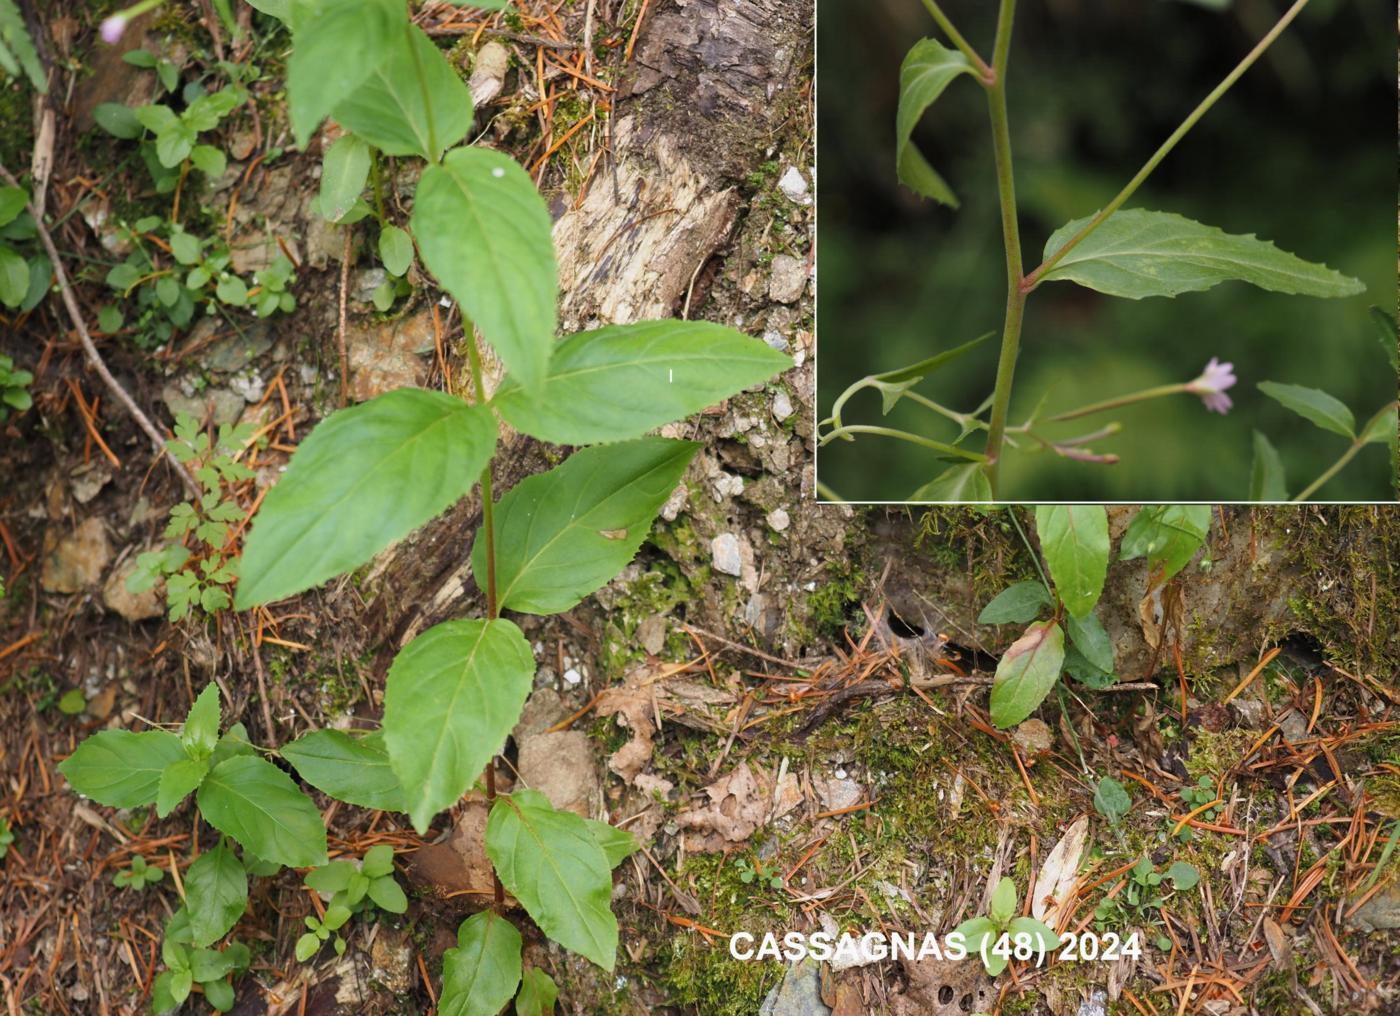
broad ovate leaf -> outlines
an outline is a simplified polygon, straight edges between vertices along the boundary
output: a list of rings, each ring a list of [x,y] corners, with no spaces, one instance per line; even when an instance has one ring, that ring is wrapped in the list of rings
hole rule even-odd
[[[298,593],[368,561],[379,551],[444,510],[470,490],[495,448],[496,428],[490,412],[443,393],[416,389],[397,389],[358,406],[341,410],[324,419],[300,445],[279,482],[268,491],[245,544],[235,605],[240,610]]]
[[[303,780],[332,797],[362,807],[390,811],[406,811],[406,800],[397,777],[392,771],[381,732],[359,737],[337,730],[325,729],[311,731],[281,749],[281,754],[296,770]]]
[[[1036,709],[1053,687],[1060,674],[1064,658],[1064,635],[1059,625],[1052,622],[1038,622],[1029,626],[1024,634],[1006,650],[998,664],[990,697],[990,715],[997,728],[1005,729],[1020,723]]]
[[[178,736],[164,731],[147,731],[138,733],[122,730],[105,730],[86,738],[58,768],[76,792],[102,804],[118,808],[132,808],[155,803],[162,774],[169,765],[186,758]]]
[[[1262,392],[1293,412],[1303,417],[1321,428],[1351,439],[1355,439],[1355,421],[1351,410],[1342,402],[1326,392],[1318,389],[1295,385],[1264,381],[1257,385]]]
[[[520,990],[515,1000],[515,1016],[552,1016],[558,996],[558,989],[553,979],[543,970],[537,967],[533,967],[525,971],[522,980]]]
[[[436,164],[444,152],[458,143],[470,129],[473,113],[470,91],[440,50],[420,28],[411,24],[406,31],[400,30],[387,43],[387,53],[360,86],[333,107],[333,117],[339,123],[388,155],[405,156],[416,155]]]
[[[509,380],[494,399],[504,418],[518,430],[551,443],[576,445],[623,440],[640,436],[666,423],[682,419],[791,367],[792,359],[761,342],[725,326],[699,321],[663,320],[611,326],[574,335],[555,348],[544,385],[533,395]]]
[[[504,608],[537,615],[564,612],[612,579],[632,560],[651,527],[655,515],[675,489],[699,444],[653,437],[579,450],[558,467],[521,481],[498,502],[495,512],[496,573],[499,604]],[[487,574],[486,542],[479,533],[473,545],[472,568],[480,584]]]
[[[584,819],[572,812],[554,809],[546,797],[537,791],[524,790],[498,798],[489,815],[485,835],[485,849],[502,883],[550,938],[609,971],[613,970],[618,937],[617,923],[610,906],[612,884],[609,861]]]
[[[216,829],[230,836],[258,858],[292,867],[311,867],[327,863],[325,826],[315,805],[281,769],[256,755],[237,755],[222,762],[211,771],[200,786],[196,799],[201,815]]]
[[[313,15],[295,19],[292,53],[287,62],[288,111],[297,146],[304,149],[313,132],[336,105],[362,85],[389,53],[391,42],[403,34],[407,23],[405,5],[399,0],[322,0]]]
[[[1051,605],[1052,601],[1043,584],[1036,580],[1014,583],[987,603],[977,618],[978,624],[1026,623],[1035,619],[1043,608]]]
[[[457,801],[472,786],[515,725],[530,689],[535,669],[532,650],[512,621],[498,619],[449,621],[430,628],[408,644],[390,665],[385,692],[383,734],[391,765],[403,789],[408,813],[418,833],[425,833],[434,816]]]
[[[1325,266],[1307,262],[1251,235],[1230,234],[1173,213],[1135,209],[1116,211],[1043,276],[1043,281],[1069,280],[1110,295],[1136,299],[1206,290],[1225,281],[1240,280],[1271,291],[1319,297],[1348,297],[1364,292],[1364,284]],[[1090,217],[1070,222],[1054,232],[1046,243],[1044,254],[1048,260],[1090,221]]]
[[[493,346],[517,383],[529,391],[537,391],[546,376],[557,324],[558,279],[551,237],[551,220],[546,206],[526,171],[511,158],[499,152],[474,147],[451,150],[440,164],[429,166],[423,173],[416,192],[411,228],[424,263]]]
[[[1078,618],[1086,615],[1098,601],[1105,580],[1110,549],[1106,510],[1102,505],[1044,505],[1036,507],[1036,529],[1056,592],[1068,611]]]
[[[1279,453],[1265,435],[1257,430],[1253,430],[1253,448],[1249,500],[1254,501],[1281,502],[1287,500],[1285,470]]]
[[[1005,925],[1015,913],[1016,909],[1017,895],[1014,881],[1008,877],[1002,877],[994,888],[991,894],[988,907],[988,916],[999,925]]]
[[[246,870],[233,852],[220,840],[217,846],[204,852],[191,864],[184,877],[185,894],[192,942],[197,947],[209,946],[227,934],[242,915],[247,905],[248,885]]]
[[[951,207],[958,207],[958,201],[954,193],[911,140],[913,130],[925,112],[957,76],[964,74],[975,75],[976,71],[962,53],[945,47],[930,38],[916,43],[906,56],[901,66],[899,99],[896,126],[896,160],[899,179],[916,192]]]
[[[457,947],[447,950],[443,956],[443,989],[438,1011],[441,1016],[497,1016],[513,996],[521,979],[522,939],[517,929],[503,917],[489,909],[470,916],[459,926]]]
[[[323,157],[319,196],[320,214],[329,221],[338,222],[353,208],[364,189],[370,172],[371,154],[366,142],[353,134],[345,134],[336,140],[326,151]]]
[[[1112,642],[1101,621],[1095,613],[1089,612],[1080,619],[1068,614],[1064,619],[1066,634],[1071,644],[1097,672],[1112,674],[1117,669]]]
[[[1159,582],[1163,583],[1177,574],[1186,566],[1205,542],[1211,519],[1211,507],[1207,505],[1158,505],[1144,507],[1136,514],[1122,538],[1119,548],[1119,559],[1124,561],[1146,556],[1150,571],[1160,572]]]
[[[915,491],[908,500],[919,503],[987,503],[993,500],[992,493],[985,467],[980,461],[949,467],[932,480]]]

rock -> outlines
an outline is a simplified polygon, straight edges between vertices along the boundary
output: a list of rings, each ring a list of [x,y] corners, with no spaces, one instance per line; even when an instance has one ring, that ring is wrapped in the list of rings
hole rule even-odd
[[[113,569],[103,588],[103,602],[107,607],[127,620],[133,622],[160,617],[164,613],[163,600],[163,583],[139,593],[130,592],[127,588],[127,581],[136,569],[136,557],[133,555]]]
[[[427,310],[408,317],[376,325],[349,327],[347,335],[347,350],[351,373],[351,394],[355,401],[365,401],[392,389],[408,386],[420,386],[426,379],[428,365],[419,357],[434,350],[434,335],[431,312]]]
[[[494,100],[503,89],[504,78],[509,64],[509,53],[503,45],[495,41],[489,41],[477,52],[468,83],[474,107],[480,109]]]
[[[785,389],[780,388],[774,397],[771,409],[774,419],[781,422],[790,417],[794,411],[791,399]]]
[[[1050,728],[1043,720],[1031,718],[1018,725],[1012,735],[1012,740],[1027,758],[1033,758],[1049,750],[1053,743],[1053,738]]]
[[[414,953],[413,943],[408,932],[395,930],[381,923],[370,949],[370,958],[373,968],[373,978],[394,995],[401,995],[410,990],[414,983],[414,972],[412,964]]]
[[[1367,932],[1400,928],[1400,881],[1392,881],[1389,885],[1377,892],[1347,920],[1347,925]]]
[[[235,424],[243,410],[246,401],[239,395],[224,388],[210,388],[196,394],[186,394],[177,384],[169,383],[163,387],[161,395],[173,418],[185,413],[201,423],[210,416],[216,426]]]
[[[210,370],[225,373],[233,373],[242,370],[271,347],[272,341],[266,324],[258,323],[244,329],[242,334],[234,333],[213,342],[201,358],[202,363]],[[191,333],[190,342],[194,344],[205,327],[211,334],[216,326],[212,318],[203,318]]]
[[[1075,1016],[1106,1016],[1107,1012],[1106,1006],[1107,996],[1103,990],[1095,989],[1091,992],[1090,997],[1082,1002]]]
[[[834,776],[830,778],[813,776],[811,783],[822,804],[822,811],[837,811],[859,804],[864,795],[861,785],[853,779]]]
[[[375,267],[358,270],[352,274],[349,296],[354,300],[361,303],[371,303],[375,291],[389,278],[386,270],[381,267]]]
[[[781,507],[769,512],[766,518],[768,524],[775,532],[782,532],[787,530],[790,525],[790,517],[787,511]]]
[[[807,270],[804,262],[790,255],[781,254],[775,256],[770,267],[769,287],[768,291],[771,299],[780,303],[795,303],[803,294],[807,280]]]
[[[790,166],[783,174],[778,181],[778,188],[787,198],[797,204],[806,205],[811,203],[811,197],[806,179],[802,172],[794,166]]]
[[[538,688],[529,696],[513,731],[512,736],[518,743],[528,736],[545,732],[551,727],[568,717],[572,711],[553,687]]]
[[[722,533],[711,541],[712,564],[716,571],[730,576],[739,577],[742,573],[742,561],[738,537],[731,533]]]
[[[789,967],[782,980],[772,990],[762,1003],[759,1012],[759,1016],[830,1016],[831,1010],[821,999],[821,987],[820,964],[811,958],[807,958]]]
[[[638,626],[636,633],[637,639],[645,651],[654,656],[659,655],[664,647],[667,630],[667,620],[663,614],[654,614],[643,620]]]
[[[99,518],[94,517],[86,520],[70,535],[57,541],[55,546],[46,553],[41,572],[41,586],[46,592],[61,593],[73,593],[96,587],[112,555],[105,527]]]
[[[112,472],[105,460],[98,458],[85,465],[79,466],[70,473],[70,487],[74,500],[81,505],[91,501],[112,478]]]
[[[592,744],[587,735],[579,731],[566,730],[528,735],[519,742],[518,770],[523,783],[545,794],[556,809],[573,811],[584,817],[593,817],[601,800],[601,786]]]

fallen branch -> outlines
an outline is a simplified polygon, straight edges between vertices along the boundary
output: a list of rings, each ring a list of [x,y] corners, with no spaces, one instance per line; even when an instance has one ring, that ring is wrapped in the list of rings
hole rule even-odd
[[[64,304],[77,331],[82,345],[90,364],[116,399],[123,405],[152,442],[158,456],[164,456],[180,478],[190,495],[198,499],[203,491],[181,463],[172,456],[166,446],[164,437],[111,373],[98,351],[86,325],[58,251],[41,215],[32,200],[27,200],[26,207],[33,218],[40,240],[52,263]],[[20,188],[19,182],[4,165],[0,163],[0,177],[11,186]]]

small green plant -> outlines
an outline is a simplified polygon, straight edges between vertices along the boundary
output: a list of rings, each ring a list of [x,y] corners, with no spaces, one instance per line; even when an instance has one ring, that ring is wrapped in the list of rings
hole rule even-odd
[[[113,884],[118,887],[141,890],[163,880],[165,873],[161,867],[149,865],[144,857],[138,854],[132,857],[129,868],[117,871],[113,877]]]
[[[47,255],[30,250],[30,242],[38,236],[34,222],[26,208],[29,198],[28,192],[16,186],[0,186],[0,305],[24,314],[36,307],[48,290],[52,267]],[[0,377],[0,397],[8,391]],[[11,408],[24,409],[28,406],[10,402]],[[16,386],[28,385],[26,381]]]
[[[187,501],[173,506],[164,535],[170,542],[156,550],[141,553],[127,583],[128,591],[140,593],[165,580],[169,620],[179,622],[198,608],[208,615],[231,606],[230,589],[237,575],[237,559],[232,544],[232,524],[242,520],[245,514],[231,495],[232,488],[255,474],[237,458],[252,440],[253,426],[221,426],[216,437],[206,435],[192,418],[182,413],[175,424],[175,437],[166,443],[173,457],[187,466],[206,491],[198,503]]]
[[[1097,785],[1093,800],[1096,811],[1108,821],[1115,828],[1131,808],[1131,798],[1122,783],[1111,777],[1104,777]]]
[[[387,845],[377,845],[366,852],[361,862],[334,860],[307,873],[304,877],[305,884],[328,899],[323,920],[308,915],[306,922],[309,932],[301,936],[296,945],[297,960],[304,962],[318,951],[321,945],[353,915],[374,906],[391,914],[403,914],[407,908],[407,899],[393,875],[393,849]],[[337,954],[343,953],[345,946],[342,936],[335,934],[334,945]]]
[[[977,620],[982,624],[1030,623],[1021,636],[1004,652],[996,671],[990,699],[991,718],[998,727],[1007,728],[1027,718],[1054,688],[1063,671],[1090,688],[1104,688],[1117,681],[1112,641],[1095,611],[1107,574],[1111,553],[1106,510],[1102,505],[1039,505],[1034,512],[1040,551],[1036,564],[1041,579],[1016,583],[1001,592],[984,607]],[[1180,572],[1203,546],[1211,520],[1210,506],[1200,505],[1147,506],[1138,511],[1119,543],[1118,560],[1147,559],[1151,588],[1158,588]]]
[[[15,369],[12,358],[4,354],[0,354],[0,424],[6,420],[11,410],[22,412],[31,407],[32,399],[28,386],[33,382],[33,375],[28,371]]]
[[[1195,785],[1184,787],[1178,794],[1191,812],[1217,800],[1216,788],[1210,777],[1204,775],[1199,777]],[[1224,810],[1224,804],[1222,803],[1200,813],[1197,817],[1208,823],[1215,822]],[[1178,841],[1185,843],[1193,839],[1193,831],[1189,825],[1184,825],[1175,834]],[[1176,822],[1168,821],[1174,826]]]
[[[1112,930],[1147,925],[1160,929],[1162,924],[1160,912],[1166,903],[1165,884],[1169,882],[1176,891],[1189,890],[1199,882],[1199,872],[1194,865],[1181,861],[1174,862],[1163,872],[1157,871],[1150,858],[1143,856],[1131,870],[1121,891],[1112,896],[1106,895],[1095,909],[1095,920],[1098,928]],[[1171,948],[1171,940],[1159,932],[1156,937],[1157,947],[1165,950]]]
[[[735,866],[739,873],[740,881],[747,885],[757,883],[778,891],[783,888],[785,884],[783,877],[765,866],[760,858],[751,863],[747,857],[739,857],[735,862]]]
[[[10,826],[8,818],[0,818],[0,861],[8,854],[11,845],[15,842],[15,835]]]
[[[1059,947],[1060,939],[1057,933],[1042,922],[1028,916],[1017,916],[1017,893],[1015,883],[1008,877],[1002,877],[992,893],[987,914],[964,922],[954,930],[961,935],[968,954],[981,957],[988,975],[995,977],[1004,971],[1010,959],[1029,959],[1046,955]]]
[[[251,952],[245,944],[234,940],[219,950],[195,945],[190,916],[185,907],[181,907],[166,923],[162,947],[162,958],[165,968],[157,977],[152,987],[152,1011],[158,1014],[173,1012],[185,1002],[196,984],[200,986],[206,1002],[221,1012],[229,1012],[236,1002],[231,978],[246,971],[251,961]]]

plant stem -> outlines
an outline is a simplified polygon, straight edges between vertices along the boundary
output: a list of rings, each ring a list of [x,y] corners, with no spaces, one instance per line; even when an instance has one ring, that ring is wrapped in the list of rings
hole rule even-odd
[[[1127,201],[1183,137],[1260,57],[1295,18],[1310,0],[1297,0],[1273,27],[1216,88],[1205,97],[1157,150],[1112,201],[1101,210],[1058,250],[1026,277],[1022,285],[1027,292],[1034,288],[1047,272]]]
[[[1092,404],[1047,418],[1045,422],[1062,422],[1121,407],[1150,399],[1178,394],[1188,391],[1189,385],[1185,383],[1175,383],[1155,387]]]
[[[994,81],[988,89],[989,114],[991,118],[1007,271],[1007,305],[986,449],[988,463],[986,470],[993,501],[997,498],[1000,460],[1018,350],[1026,296],[1022,283],[1022,260],[1016,208],[1013,167],[1006,100],[1006,73],[1016,0],[1001,0],[994,53]]]
[[[923,4],[942,30],[977,70],[985,85],[990,85],[996,76],[994,72],[958,31],[934,0],[922,0]]]
[[[1347,465],[1366,444],[1372,443],[1365,438],[1379,418],[1395,410],[1395,404],[1393,403],[1383,409],[1360,429],[1360,434],[1335,463],[1326,470],[1300,493],[1292,499],[1293,503],[1305,502],[1312,494],[1323,486]]]
[[[848,425],[829,431],[818,446],[824,446],[832,440],[853,433],[868,433],[902,440],[921,445],[946,454],[958,456],[976,462],[984,461],[981,454],[923,437],[919,435],[891,428],[869,425]]]
[[[499,605],[497,599],[496,567],[491,476],[491,459],[482,469],[481,477],[483,530],[486,541],[487,572],[485,586],[488,620],[499,617]],[[487,396],[484,386],[480,355],[473,323],[463,314],[464,331],[468,338],[467,348],[477,405],[487,406]]]

